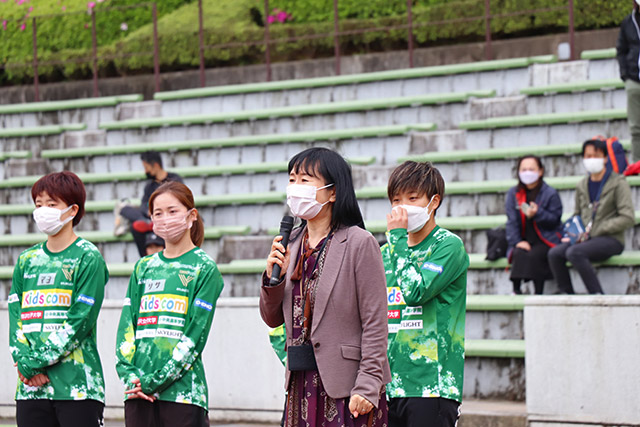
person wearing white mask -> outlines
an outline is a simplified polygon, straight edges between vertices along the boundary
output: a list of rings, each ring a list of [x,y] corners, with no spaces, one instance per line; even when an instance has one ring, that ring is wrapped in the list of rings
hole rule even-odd
[[[533,155],[527,155],[520,158],[517,163],[518,185],[511,188],[507,194],[505,208],[507,216],[506,233],[508,245],[507,256],[511,266],[510,280],[512,281],[514,294],[522,294],[521,287],[522,282],[530,281],[534,283],[535,294],[543,294],[545,281],[553,278],[547,259],[548,251],[560,243],[562,228],[561,218],[563,209],[561,201],[557,191],[544,182],[544,168],[540,158]]]
[[[16,392],[16,420],[19,427],[43,426],[78,427],[97,427],[103,425],[105,386],[102,368],[97,346],[96,323],[104,296],[104,289],[109,277],[104,258],[93,244],[75,234],[73,227],[79,224],[85,212],[86,191],[83,183],[75,174],[65,171],[45,175],[33,185],[31,193],[35,206],[33,215],[37,228],[47,235],[47,239],[22,252],[14,268],[12,286],[8,296],[9,326],[9,347],[20,379]]]
[[[385,386],[391,379],[386,353],[387,337],[385,275],[377,240],[365,229],[356,198],[349,165],[338,153],[325,148],[311,148],[295,155],[289,162],[289,185],[287,189],[287,203],[293,215],[303,220],[302,225],[292,231],[290,245],[285,249],[281,243],[282,235],[274,238],[263,277],[260,298],[260,312],[265,323],[272,328],[285,324],[287,353],[285,388],[288,392],[284,425],[290,427],[304,426],[351,427],[387,425],[387,405]],[[281,266],[280,283],[270,287],[274,264]]]
[[[571,262],[581,277],[588,292],[592,294],[602,294],[603,290],[592,263],[603,261],[622,252],[624,248],[624,232],[635,224],[635,218],[630,186],[623,176],[607,170],[606,165],[608,160],[606,142],[596,139],[585,141],[582,148],[583,164],[588,175],[578,183],[575,192],[575,200],[574,215],[579,216],[585,226],[586,234],[581,241],[572,245],[569,238],[563,237],[561,244],[549,250],[548,257],[551,269],[561,292],[571,294],[575,293],[566,262]]]
[[[387,310],[389,339],[388,354],[393,380],[388,386],[390,426],[429,427],[453,427],[457,424],[463,388],[465,323],[468,255],[461,239],[451,232],[438,226],[435,219],[445,193],[445,183],[439,171],[429,162],[422,163],[406,161],[391,173],[387,190],[392,209],[387,216],[387,243],[381,248],[387,279]]]
[[[218,298],[223,288],[223,280],[216,264],[200,247],[204,240],[204,224],[195,206],[193,195],[187,186],[178,182],[170,181],[157,188],[149,197],[149,213],[152,220],[154,233],[165,241],[165,248],[160,252],[143,257],[136,264],[130,280],[118,328],[116,342],[116,370],[125,387],[125,426],[132,427],[172,426],[177,427],[209,427],[208,411],[209,407],[207,385],[202,356],[209,334]]]

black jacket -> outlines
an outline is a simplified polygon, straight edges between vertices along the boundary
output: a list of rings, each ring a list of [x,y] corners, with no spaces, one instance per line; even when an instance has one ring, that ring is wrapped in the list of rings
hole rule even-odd
[[[640,55],[640,13],[634,9],[634,11],[624,19],[621,25],[616,47],[617,51],[617,58],[620,70],[620,77],[624,80],[629,78],[640,83],[640,69],[639,65]]]
[[[168,172],[167,178],[161,182],[159,182],[154,179],[150,179],[146,185],[145,184],[144,193],[141,202],[140,208],[145,216],[149,217],[148,208],[148,203],[151,196],[154,191],[163,184],[170,181],[175,181],[183,183],[182,179],[179,175],[174,173]]]

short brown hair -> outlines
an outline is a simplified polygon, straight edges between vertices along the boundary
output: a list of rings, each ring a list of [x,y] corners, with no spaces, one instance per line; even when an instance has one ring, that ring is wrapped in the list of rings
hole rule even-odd
[[[154,191],[150,197],[149,202],[149,214],[153,217],[154,202],[156,197],[165,193],[170,193],[184,206],[189,210],[194,209],[195,207],[194,197],[190,189],[185,185],[179,182],[174,181],[170,181],[163,184]],[[200,247],[204,240],[204,224],[199,212],[197,217],[190,230],[191,241],[197,246]]]
[[[425,162],[405,161],[393,171],[389,179],[388,187],[387,191],[389,200],[392,201],[394,197],[400,194],[410,192],[416,192],[421,196],[426,194],[429,199],[435,195],[440,195],[440,206],[444,197],[445,189],[445,183],[438,169],[433,166],[431,162]]]
[[[73,226],[77,225],[85,214],[86,189],[83,183],[77,175],[69,171],[49,173],[37,180],[32,187],[31,193],[34,204],[37,197],[46,192],[52,198],[64,202],[67,206],[78,205],[78,211],[72,221]]]

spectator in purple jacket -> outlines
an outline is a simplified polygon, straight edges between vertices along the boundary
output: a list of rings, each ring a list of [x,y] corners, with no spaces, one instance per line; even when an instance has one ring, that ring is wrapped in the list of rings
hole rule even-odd
[[[510,278],[513,284],[513,292],[520,295],[522,282],[533,281],[536,294],[542,294],[545,281],[553,278],[547,259],[548,250],[560,243],[562,227],[562,204],[557,191],[544,182],[544,168],[540,158],[533,155],[526,155],[519,159],[517,168],[519,181],[517,185],[509,190],[506,200],[506,208],[507,218],[506,233],[508,244],[507,256],[511,264],[511,273]]]

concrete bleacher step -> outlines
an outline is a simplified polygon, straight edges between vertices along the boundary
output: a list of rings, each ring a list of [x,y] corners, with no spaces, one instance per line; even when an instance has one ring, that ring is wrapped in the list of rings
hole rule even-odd
[[[57,101],[36,102],[0,105],[0,125],[4,128],[14,128],[37,127],[48,125],[58,125],[64,123],[85,123],[89,129],[96,129],[99,123],[103,121],[116,120],[124,116],[120,116],[119,111],[125,106],[142,100],[144,96],[137,94],[125,95]]]

